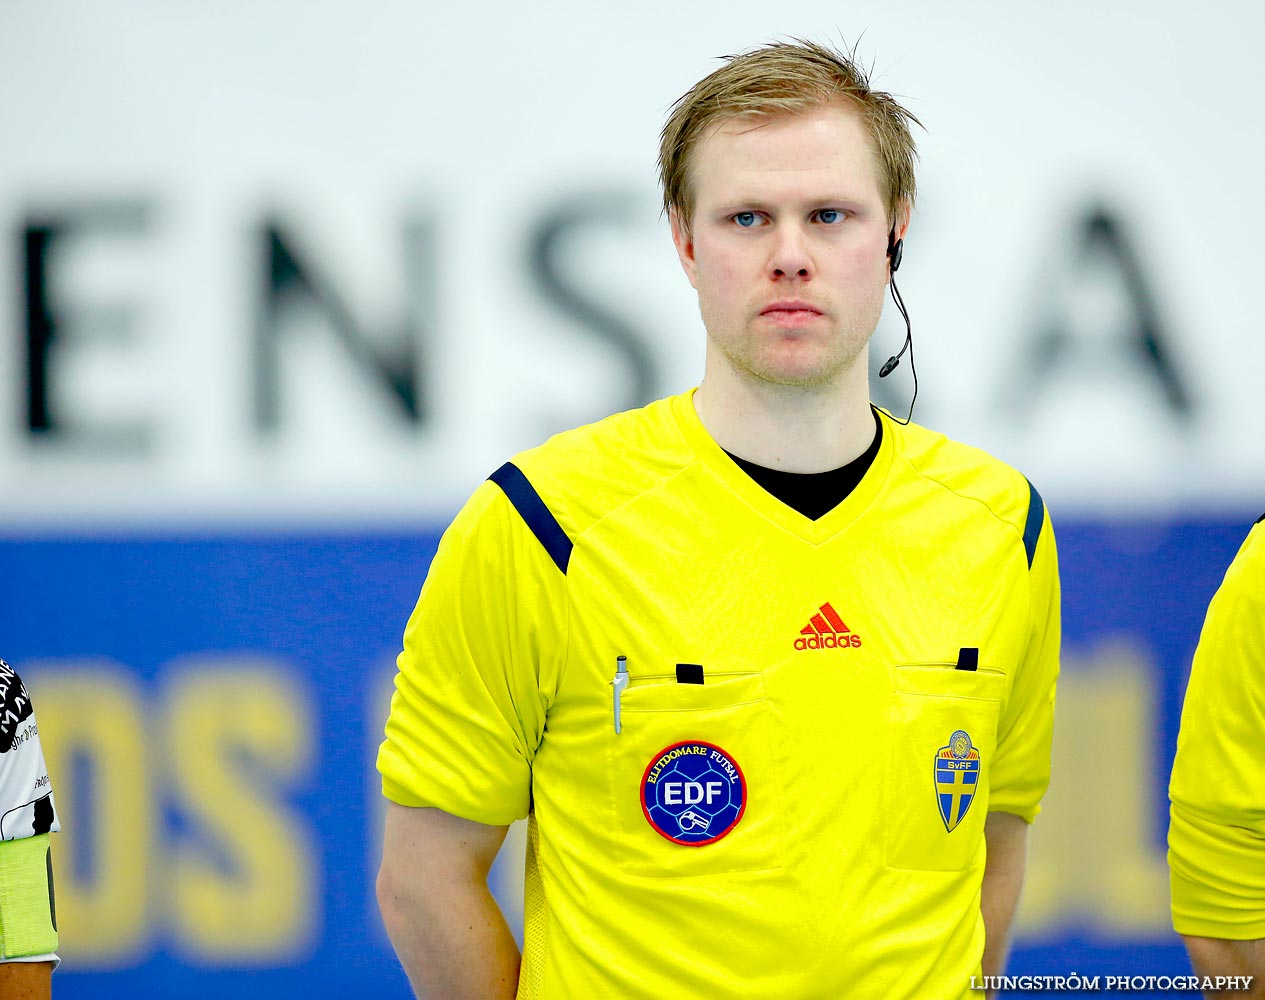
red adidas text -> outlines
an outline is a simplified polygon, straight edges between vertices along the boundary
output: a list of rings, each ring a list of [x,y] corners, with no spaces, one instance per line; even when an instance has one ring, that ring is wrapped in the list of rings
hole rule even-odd
[[[860,636],[851,632],[831,604],[827,602],[819,607],[819,611],[810,618],[809,623],[800,630],[800,636],[794,640],[794,648],[798,650],[821,649],[844,649],[861,647],[862,641]]]

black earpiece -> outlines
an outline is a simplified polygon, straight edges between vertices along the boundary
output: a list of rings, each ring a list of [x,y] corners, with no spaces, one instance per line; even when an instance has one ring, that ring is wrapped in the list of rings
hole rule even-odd
[[[908,314],[894,279],[894,275],[901,262],[903,249],[903,239],[896,239],[894,227],[889,233],[887,253],[890,264],[890,274],[889,283],[893,299],[901,314],[906,326],[906,339],[899,353],[892,356],[880,367],[879,378],[885,378],[897,367],[905,353],[909,351],[911,371],[914,379],[914,390],[910,405],[909,415],[901,423],[907,424],[911,420],[918,389],[917,375],[912,348],[912,330]]]

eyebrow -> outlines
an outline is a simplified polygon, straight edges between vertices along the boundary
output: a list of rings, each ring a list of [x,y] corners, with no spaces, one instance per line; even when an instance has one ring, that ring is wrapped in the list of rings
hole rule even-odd
[[[865,200],[856,197],[836,196],[817,197],[806,199],[791,206],[792,211],[810,205],[813,209],[822,208],[846,208],[850,210],[863,211],[867,206]],[[770,202],[762,198],[753,198],[749,199],[729,199],[715,206],[712,211],[719,214],[739,213],[745,211],[756,211],[771,212],[775,210]]]

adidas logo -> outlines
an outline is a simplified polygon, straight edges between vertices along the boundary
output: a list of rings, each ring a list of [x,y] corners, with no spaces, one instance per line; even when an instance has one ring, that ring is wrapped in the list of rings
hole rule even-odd
[[[820,649],[837,649],[861,647],[861,638],[850,631],[833,607],[827,602],[820,606],[819,612],[811,617],[808,624],[800,630],[801,636],[793,641],[795,650]]]

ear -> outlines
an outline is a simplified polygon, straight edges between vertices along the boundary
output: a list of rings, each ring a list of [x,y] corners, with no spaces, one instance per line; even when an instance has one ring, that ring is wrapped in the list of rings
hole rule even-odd
[[[688,279],[693,287],[697,290],[697,267],[694,251],[694,244],[691,234],[687,232],[678,210],[674,206],[669,213],[669,217],[672,237],[679,259]]]
[[[903,240],[908,230],[911,213],[911,206],[908,201],[901,203],[896,212],[894,220],[889,227],[887,254],[888,264],[886,271],[886,283],[891,281],[903,257]]]
[[[908,201],[901,203],[896,214],[895,221],[892,228],[895,233],[895,240],[900,240],[904,239],[910,225],[912,207]]]

